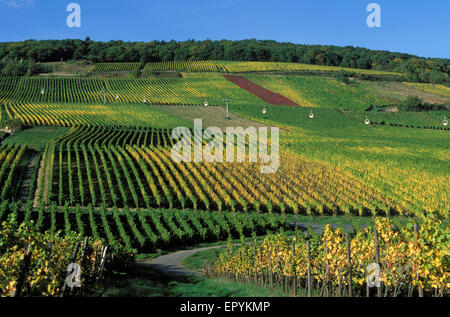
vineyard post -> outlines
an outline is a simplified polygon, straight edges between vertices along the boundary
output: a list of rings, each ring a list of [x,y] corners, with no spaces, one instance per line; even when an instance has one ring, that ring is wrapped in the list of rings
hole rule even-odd
[[[328,246],[326,236],[325,238],[325,245],[326,263],[325,274],[322,286],[321,295],[322,296],[325,294],[328,298],[329,293],[328,286],[328,278],[329,272],[328,257],[327,259],[328,253]]]
[[[100,262],[99,267],[97,278],[97,281],[100,278],[104,268],[106,257],[106,255],[108,247],[106,246],[101,248],[101,258]]]
[[[310,242],[311,241],[307,240],[307,249],[308,259],[307,276],[307,296],[310,297],[311,297],[311,257],[310,246]]]
[[[379,245],[378,238],[378,233],[376,228],[376,224],[374,222],[374,239],[375,255],[375,259],[378,266],[381,270],[380,255]],[[382,297],[382,293],[381,284],[379,285],[381,286],[377,286],[377,295],[378,297]],[[381,281],[379,282],[381,283]]]
[[[257,249],[256,241],[254,241],[254,255],[253,259],[254,271],[255,285],[258,285],[258,279],[256,263]]]
[[[295,242],[296,241],[292,240],[292,249],[293,267],[293,286],[294,296],[297,296],[297,281],[296,272],[295,249]]]
[[[338,278],[339,284],[338,282],[337,296],[340,297],[342,296],[342,279],[341,270],[339,267],[338,272]]]
[[[351,267],[352,269],[351,260],[350,239],[349,234],[347,232],[346,237],[346,245],[348,269],[348,296],[351,297],[352,297],[352,274]]]
[[[226,99],[223,100],[226,102],[226,109],[227,115],[227,119],[230,119],[229,114],[229,103],[231,100],[230,101],[227,97]]]
[[[262,255],[262,244],[259,249],[260,260],[261,266],[263,262],[261,261],[263,260]],[[261,286],[264,287],[264,273],[261,269]]]
[[[417,223],[414,223],[414,238],[416,246],[418,246],[418,228]],[[420,285],[420,283],[418,289],[419,297],[424,297],[423,289]]]
[[[250,271],[251,270],[247,271],[247,283],[250,283],[251,281],[251,275],[252,275]],[[249,252],[249,248],[246,247],[246,258],[248,258]]]
[[[243,273],[239,272],[238,273],[238,281],[240,282],[244,282],[243,279]],[[239,252],[239,263],[242,263],[243,261],[242,249],[240,249]]]
[[[88,244],[88,237],[84,237],[86,238],[84,239],[82,249],[80,263],[81,273],[84,267],[84,259],[85,257]]]
[[[25,281],[25,277],[28,271],[31,260],[32,252],[32,245],[27,243],[26,248],[25,255],[22,267],[18,278],[17,287],[14,293],[13,294],[14,297],[20,297],[22,292],[23,286]]]
[[[103,97],[104,97],[103,100],[103,104],[106,104],[106,93],[108,92],[105,88],[103,91],[102,89]]]
[[[281,285],[282,291],[283,293],[284,291],[284,281],[281,266],[281,260],[279,254],[279,248],[277,244],[276,247],[276,255],[278,266],[279,273],[277,274],[276,275],[275,280],[278,280],[278,278]]]
[[[273,277],[273,269],[271,255],[271,251],[269,247],[268,251],[269,261],[269,267],[270,271],[269,274],[270,286],[273,291],[274,284]]]
[[[80,263],[80,267],[83,268],[84,262],[84,260],[85,256],[88,243],[88,237],[85,237],[84,241],[83,242],[81,257]]]

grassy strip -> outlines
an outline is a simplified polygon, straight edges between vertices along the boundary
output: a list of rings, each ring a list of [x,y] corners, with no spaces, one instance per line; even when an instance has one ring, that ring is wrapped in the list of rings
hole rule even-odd
[[[5,140],[5,144],[16,144],[27,145],[31,149],[38,151],[42,151],[47,143],[49,141],[61,135],[69,130],[69,128],[55,127],[33,127],[35,128],[26,129],[15,133],[11,136]]]
[[[226,252],[227,248],[225,247],[221,247],[223,248],[208,249],[208,250],[201,251],[187,257],[182,261],[182,265],[189,269],[197,271],[201,270],[205,261],[208,261],[214,263],[222,253]]]
[[[218,279],[211,279],[199,277],[170,277],[159,273],[148,268],[135,268],[130,275],[120,276],[113,276],[106,279],[94,290],[92,296],[113,297],[262,297],[285,296],[278,289],[271,290],[259,287],[253,285]]]

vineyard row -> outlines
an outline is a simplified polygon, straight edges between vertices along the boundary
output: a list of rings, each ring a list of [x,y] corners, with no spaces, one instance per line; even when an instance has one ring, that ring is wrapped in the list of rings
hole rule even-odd
[[[69,141],[56,143],[47,147],[41,166],[40,180],[36,198],[47,203],[54,202],[61,206],[67,203],[72,206],[81,205],[140,208],[157,208],[232,211],[285,212],[322,215],[327,214],[384,215],[421,213],[425,210],[448,211],[448,202],[422,199],[402,186],[380,183],[373,187],[352,176],[350,172],[328,167],[322,163],[305,159],[293,154],[282,154],[280,172],[273,174],[261,174],[257,163],[177,163],[172,160],[170,148],[132,145],[102,145],[96,143],[79,144]],[[421,201],[413,205],[412,201]]]
[[[244,236],[248,237],[255,233],[260,235],[264,234],[269,230],[276,230],[280,228],[288,228],[288,223],[286,218],[279,215],[248,213],[231,213],[209,212],[141,210],[134,210],[113,208],[109,211],[103,206],[95,209],[91,206],[84,208],[78,206],[72,209],[67,206],[59,207],[54,204],[48,207],[40,206],[33,208],[33,202],[29,202],[23,205],[19,203],[9,203],[5,200],[0,206],[0,222],[9,217],[13,217],[19,222],[33,222],[37,230],[54,232],[61,231],[67,233],[73,231],[83,236],[89,236],[104,242],[114,249],[125,248],[142,252],[153,250],[157,248],[169,248],[209,241],[221,241],[231,236],[237,238]]]

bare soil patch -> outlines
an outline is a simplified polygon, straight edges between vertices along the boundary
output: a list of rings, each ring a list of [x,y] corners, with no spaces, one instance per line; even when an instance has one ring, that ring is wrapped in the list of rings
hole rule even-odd
[[[265,88],[258,85],[253,82],[242,76],[222,75],[227,79],[241,88],[246,90],[251,93],[268,103],[274,105],[299,106],[300,105],[280,94],[271,91]]]

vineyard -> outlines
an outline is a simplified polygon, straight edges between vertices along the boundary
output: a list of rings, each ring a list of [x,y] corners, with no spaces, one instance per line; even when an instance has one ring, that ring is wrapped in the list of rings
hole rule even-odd
[[[345,112],[345,114],[363,123],[367,117],[371,123],[376,124],[395,126],[410,127],[434,129],[450,130],[450,128],[445,126],[442,124],[444,119],[450,117],[450,112],[438,111],[432,112],[383,112]]]
[[[175,163],[171,158],[172,141],[169,130],[99,128],[93,127],[88,129],[73,129],[53,142],[49,143],[42,159],[36,199],[48,203],[54,202],[61,206],[67,203],[71,206],[80,205],[139,208],[155,208],[232,211],[306,214],[311,215],[407,215],[420,214],[427,210],[449,210],[448,200],[435,200],[432,196],[420,198],[412,189],[415,185],[405,187],[396,181],[390,182],[382,178],[373,178],[369,181],[356,176],[357,170],[332,168],[328,164],[303,158],[292,153],[283,153],[281,157],[281,173],[261,174],[259,170],[260,165],[252,163]],[[422,186],[428,185],[422,178]],[[415,200],[421,204],[411,204]]]
[[[0,77],[0,102],[5,104],[12,103],[28,103],[32,102],[37,104],[58,103],[69,103],[98,104],[103,102],[105,97],[108,104],[138,103],[143,104],[178,105],[203,105],[206,98],[211,105],[222,105],[224,97],[233,98],[244,104],[261,103],[260,99],[234,85],[219,74],[207,73],[196,73],[194,74],[183,74],[182,78],[159,77],[138,79],[121,79],[63,78],[26,78]]]
[[[219,72],[223,69],[215,62],[211,61],[168,61],[170,62],[151,63],[147,63],[144,68],[144,71],[157,72],[177,71],[186,72]]]
[[[447,103],[448,86],[417,83],[360,80],[358,76],[342,80],[333,73],[341,71],[374,76],[399,76],[394,73],[291,63],[211,61],[173,61],[152,63],[100,63],[85,77],[0,77],[0,163],[0,223],[8,232],[24,230],[39,242],[44,250],[52,240],[61,251],[60,257],[70,257],[69,243],[78,243],[89,236],[93,254],[98,255],[100,245],[109,247],[111,258],[145,253],[153,254],[238,238],[243,239],[258,236],[253,243],[230,248],[216,263],[205,264],[206,276],[254,283],[267,287],[276,284],[284,290],[307,297],[311,292],[323,296],[366,296],[366,265],[377,262],[382,267],[382,296],[448,296],[448,235],[450,150]],[[279,169],[273,174],[260,173],[264,162],[250,162],[248,150],[255,144],[262,152],[266,141],[252,142],[244,138],[245,162],[176,162],[171,155],[176,141],[171,135],[176,127],[187,127],[192,133],[193,121],[201,118],[204,128],[217,127],[223,131],[228,127],[279,127]],[[293,224],[299,221],[330,223],[369,222],[376,217],[376,227],[368,226],[348,235],[340,228],[326,227],[324,234],[293,232]],[[14,294],[17,280],[3,277],[8,274],[18,276],[26,248],[7,249],[0,240],[0,263],[6,263],[9,255],[13,254],[15,273],[0,273],[0,294]],[[415,112],[389,112],[417,92],[443,110]],[[62,272],[46,292],[43,282],[36,287],[36,294],[47,296],[60,293]],[[36,263],[30,272],[30,280],[43,278]],[[43,251],[30,257],[39,262],[51,251]],[[202,151],[212,138],[203,135]],[[119,73],[136,72],[131,79]],[[62,264],[50,264],[60,271]],[[225,109],[225,98],[232,100]]]
[[[93,67],[91,72],[97,74],[97,73],[112,72],[127,72],[139,70],[141,69],[142,65],[141,63],[98,63],[93,65]]]
[[[20,188],[16,180],[20,178],[21,170],[21,163],[25,156],[26,146],[14,145],[2,145],[0,148],[0,192],[0,200],[3,201],[15,196]]]
[[[250,237],[252,233],[265,234],[270,230],[277,230],[281,228],[288,228],[288,223],[285,217],[277,215],[250,213],[199,212],[175,210],[150,210],[144,209],[134,210],[113,208],[108,210],[104,205],[99,208],[77,206],[72,208],[67,205],[60,207],[55,204],[45,207],[41,205],[34,209],[32,200],[24,204],[3,202],[0,206],[0,222],[12,216],[19,222],[27,223],[33,220],[36,230],[43,232],[56,233],[60,231],[67,234],[73,232],[83,236],[89,236],[98,241],[103,241],[111,248],[117,251],[124,248],[129,252],[148,252],[160,248],[165,249],[190,245],[201,242],[216,241],[224,240],[231,236],[239,238],[245,236]]]
[[[275,105],[298,106],[299,105],[280,94],[276,94],[254,83],[242,76],[236,76],[224,75],[225,78],[242,88],[257,96],[266,102]]]
[[[364,125],[364,119],[359,122],[339,111],[319,108],[311,108],[268,106],[265,118],[274,124],[287,125],[292,130],[281,139],[280,148],[284,148],[312,161],[326,163],[331,169],[346,171],[356,179],[378,191],[384,197],[397,201],[403,210],[413,210],[420,215],[424,210],[436,211],[445,216],[450,209],[448,205],[450,188],[447,179],[450,168],[449,154],[448,131],[421,129],[409,129],[378,125]],[[261,110],[259,106],[250,107],[241,107],[235,106],[234,110],[238,113],[250,118],[261,118]],[[309,117],[311,110],[314,114],[314,120]],[[443,129],[442,120],[438,129]]]
[[[211,72],[234,73],[270,72],[303,72],[307,71],[326,72],[331,72],[346,71],[352,73],[356,73],[372,75],[401,75],[397,73],[383,71],[366,70],[350,68],[316,65],[293,63],[261,62],[247,62],[225,61],[172,61],[168,62],[146,63],[144,70],[156,72],[172,71],[191,72]]]
[[[270,104],[299,105],[309,107],[320,107],[336,109],[347,111],[363,111],[371,107],[379,107],[398,104],[402,99],[394,97],[379,89],[372,89],[372,86],[360,81],[355,81],[350,84],[345,84],[328,77],[247,74],[245,78],[220,74],[211,72],[182,72],[179,77],[153,77],[133,79],[121,78],[55,78],[33,77],[28,78],[0,77],[0,102],[7,105],[24,104],[32,103],[39,105],[68,103],[73,104],[100,104],[104,102],[111,105],[136,103],[141,104],[164,105],[203,105],[206,99],[210,105],[224,105],[223,99],[227,98],[238,101],[240,105]],[[448,95],[445,91],[446,86],[427,86],[420,84],[405,83],[403,86],[410,88],[409,95],[419,94],[424,90],[430,91],[426,96],[440,96],[438,100],[444,100]],[[248,86],[255,88],[251,92],[241,89]],[[264,100],[265,95],[274,97]],[[237,80],[243,81],[243,87]]]
[[[449,234],[438,220],[429,217],[424,219],[419,229],[411,220],[407,226],[395,226],[391,220],[384,218],[377,218],[375,225],[356,232],[351,238],[341,229],[332,229],[329,225],[325,227],[323,235],[312,235],[307,239],[301,234],[291,239],[282,234],[268,235],[261,244],[245,245],[235,248],[230,245],[228,251],[221,256],[216,263],[208,263],[205,267],[206,275],[232,278],[245,282],[250,282],[272,288],[277,284],[287,293],[291,295],[311,296],[313,291],[321,296],[369,296],[370,292],[367,283],[367,274],[372,273],[366,269],[375,262],[380,268],[380,284],[377,288],[378,297],[417,296],[447,296],[450,285],[450,276],[448,270]]]
[[[118,104],[113,107],[99,104],[95,105],[79,104],[17,104],[6,104],[4,108],[9,117],[20,120],[24,125],[31,126],[55,126],[68,127],[80,125],[89,126],[140,126],[144,127],[149,126],[161,127],[170,126],[188,125],[189,123],[183,120],[168,116],[152,108],[147,105],[139,104],[128,105],[124,104]]]
[[[66,270],[71,261],[79,260],[83,267],[83,275],[81,279],[84,285],[94,285],[102,275],[103,266],[99,265],[104,248],[99,240],[89,239],[83,240],[73,232],[65,232],[64,236],[54,232],[41,233],[27,223],[19,224],[13,220],[1,222],[0,239],[1,243],[0,248],[0,297],[11,297],[32,296],[36,297],[63,296],[71,291],[66,286]],[[0,205],[0,221],[5,209],[5,204]],[[74,246],[80,246],[74,253]]]
[[[391,99],[373,93],[360,83],[353,83],[350,85],[342,83],[330,78],[298,76],[279,76],[257,75],[252,74],[245,76],[251,81],[272,91],[288,97],[295,102],[301,105],[311,107],[320,107],[337,109],[342,110],[356,110],[365,111],[370,105],[377,106],[388,105],[392,103]]]
[[[442,85],[438,85],[423,83],[403,83],[407,85],[423,91],[443,96],[443,97],[450,98],[450,87],[440,84]]]

